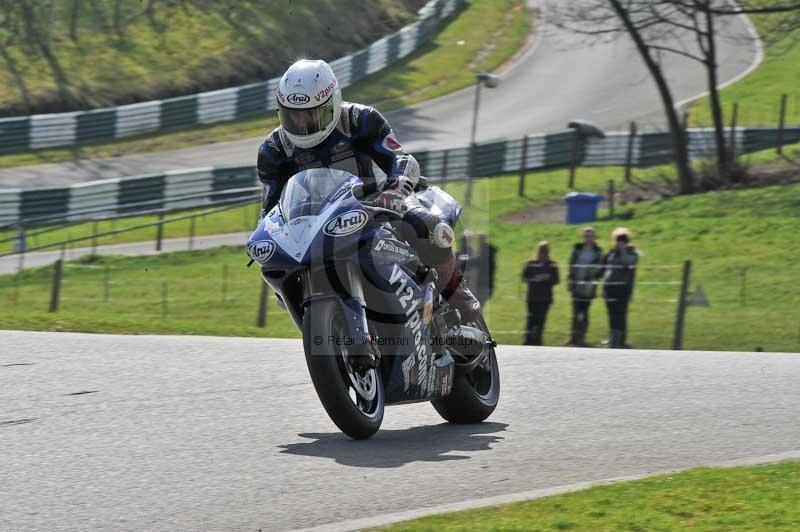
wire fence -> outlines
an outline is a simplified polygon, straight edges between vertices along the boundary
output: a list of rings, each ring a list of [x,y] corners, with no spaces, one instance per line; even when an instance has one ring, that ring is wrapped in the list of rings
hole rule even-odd
[[[268,292],[256,271],[244,270],[244,252],[241,260],[227,258],[223,264],[216,262],[198,272],[199,265],[142,263],[141,267],[130,267],[123,261],[94,257],[77,262],[56,263],[45,268],[0,277],[0,305],[5,311],[22,316],[50,311],[70,327],[112,323],[116,329],[144,327],[148,330],[190,330],[200,334],[210,331],[231,334],[261,324],[268,335],[293,336],[297,333],[286,313]],[[629,312],[629,340],[635,348],[672,349],[676,344],[676,335],[681,335],[678,347],[702,350],[737,350],[800,351],[800,314],[793,310],[800,297],[800,289],[794,286],[777,287],[773,277],[753,269],[736,269],[725,272],[708,270],[700,262],[695,264],[690,278],[684,278],[685,264],[639,264],[636,269],[637,278]],[[519,343],[525,333],[525,284],[504,282],[500,279],[499,287],[486,306],[485,313],[495,336],[503,343]],[[571,298],[566,289],[557,287],[545,330],[545,344],[560,345],[570,337]],[[607,314],[601,289],[591,308],[590,342],[601,348],[608,332]],[[684,324],[678,329],[681,311]],[[601,288],[603,281],[591,281]],[[686,296],[682,307],[681,294],[685,292]]]
[[[780,279],[756,266],[732,268],[723,272],[695,259],[689,277],[683,277],[685,264],[639,264],[636,268],[636,279],[628,313],[628,339],[634,347],[653,349],[687,348],[697,350],[766,351],[800,352],[800,316],[795,307],[800,298],[800,288],[792,283],[780,284]],[[525,283],[518,283],[510,289],[501,283],[484,310],[492,331],[504,343],[520,343],[525,336],[526,288]],[[572,298],[565,286],[555,286],[554,302],[549,311],[544,339],[546,345],[563,345],[571,336]],[[608,314],[602,288],[603,281],[589,281],[599,288],[590,308],[590,344],[602,348],[609,334]]]
[[[244,251],[238,264],[224,264],[202,276],[181,276],[179,267],[162,267],[152,264],[139,270],[131,270],[122,263],[95,258],[69,263],[59,260],[47,267],[31,272],[21,272],[14,275],[0,276],[0,303],[4,309],[20,312],[47,312],[77,316],[81,319],[126,322],[132,319],[200,321],[217,325],[240,326],[245,322],[264,327],[267,321],[267,309],[277,308],[277,303],[267,304],[268,292],[262,288],[264,284],[258,275],[241,275],[246,262]]]

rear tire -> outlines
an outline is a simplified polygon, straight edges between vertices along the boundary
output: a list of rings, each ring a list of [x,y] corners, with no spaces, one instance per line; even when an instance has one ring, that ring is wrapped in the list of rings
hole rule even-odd
[[[499,401],[500,389],[500,377],[495,351],[492,347],[486,361],[469,373],[457,376],[454,381],[452,390],[450,394],[440,399],[432,401],[432,405],[441,416],[450,423],[463,424],[479,423],[485,420],[493,413]],[[488,334],[488,328],[482,316],[476,322],[476,327],[482,330]]]
[[[332,299],[313,301],[305,310],[302,326],[304,351],[309,372],[318,396],[329,417],[342,432],[355,439],[366,439],[376,433],[382,422],[384,410],[384,396],[383,383],[378,369],[371,369],[362,374],[354,371],[350,366],[346,358],[347,346],[328,343],[329,338],[345,339],[346,334],[345,321],[338,302]],[[316,345],[315,339],[322,337],[322,345]],[[354,383],[353,378],[360,383],[361,393]],[[372,399],[368,399],[364,396],[373,395]],[[365,389],[371,394],[364,394]]]

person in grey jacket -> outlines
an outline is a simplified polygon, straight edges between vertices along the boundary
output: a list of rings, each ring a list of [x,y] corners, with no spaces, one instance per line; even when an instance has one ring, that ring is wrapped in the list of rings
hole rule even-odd
[[[621,227],[613,230],[612,237],[614,247],[604,257],[602,266],[603,286],[603,294],[606,301],[610,329],[609,348],[631,348],[627,343],[627,316],[629,303],[632,297],[639,254],[630,242],[630,230]]]
[[[585,227],[582,232],[582,241],[575,245],[569,260],[568,289],[572,296],[572,313],[571,336],[566,345],[588,347],[586,340],[589,324],[589,312],[592,301],[596,296],[597,288],[597,277],[601,270],[600,266],[603,259],[602,249],[596,244],[596,230],[591,227]]]

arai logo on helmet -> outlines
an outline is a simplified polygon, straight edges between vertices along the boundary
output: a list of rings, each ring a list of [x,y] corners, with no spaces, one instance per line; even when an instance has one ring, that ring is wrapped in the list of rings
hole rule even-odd
[[[292,93],[287,96],[286,99],[289,104],[296,105],[300,105],[307,104],[310,100],[310,96],[300,93]]]
[[[356,232],[362,228],[367,222],[368,217],[366,212],[361,210],[352,210],[338,216],[327,222],[323,228],[323,232],[327,235],[332,236],[345,236]]]
[[[273,255],[276,249],[276,245],[275,242],[266,240],[256,241],[248,245],[248,253],[252,259],[262,265],[269,261]]]

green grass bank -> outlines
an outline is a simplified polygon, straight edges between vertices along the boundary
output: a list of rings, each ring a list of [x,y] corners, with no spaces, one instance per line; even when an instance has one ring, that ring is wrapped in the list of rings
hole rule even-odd
[[[722,90],[721,94],[724,116],[729,124],[734,103],[739,103],[738,123],[742,126],[764,126],[777,127],[779,118],[781,95],[787,94],[787,106],[786,123],[793,125],[800,124],[800,42],[800,26],[790,32],[775,33],[786,16],[785,14],[750,15],[750,17],[764,44],[764,58],[762,63],[744,79]],[[711,126],[712,122],[708,96],[694,103],[690,109],[690,119],[693,126]]]
[[[384,111],[413,104],[460,89],[474,82],[472,72],[496,69],[511,57],[525,43],[531,28],[531,18],[523,0],[472,0],[466,8],[455,16],[431,42],[389,69],[378,72],[344,90],[344,98],[369,103]],[[276,116],[270,115],[265,117],[150,135],[101,144],[43,150],[0,157],[0,168],[68,161],[76,159],[102,158],[158,151],[173,150],[196,145],[262,136],[277,125]],[[287,66],[290,59],[282,58],[283,66]]]
[[[800,462],[789,462],[755,467],[728,469],[702,467],[679,473],[661,475],[642,480],[595,487],[572,493],[496,507],[435,516],[410,521],[379,529],[388,532],[421,532],[445,530],[474,531],[589,531],[593,532],[690,530],[699,532],[728,530],[745,531],[792,531],[800,528]]]

